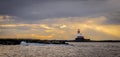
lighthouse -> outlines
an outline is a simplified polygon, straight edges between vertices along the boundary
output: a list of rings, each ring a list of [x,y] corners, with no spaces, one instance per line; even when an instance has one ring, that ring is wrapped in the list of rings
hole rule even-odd
[[[77,38],[84,38],[80,32],[80,29],[78,29],[77,34]]]
[[[83,35],[81,33],[79,28],[77,31],[77,38],[74,40],[79,41],[84,41],[85,40]]]

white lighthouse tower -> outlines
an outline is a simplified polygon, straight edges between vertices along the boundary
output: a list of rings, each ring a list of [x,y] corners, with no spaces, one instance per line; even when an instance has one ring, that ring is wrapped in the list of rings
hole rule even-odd
[[[77,38],[84,38],[80,32],[80,29],[78,29],[77,34]]]
[[[84,36],[82,36],[81,32],[80,34],[80,29],[78,29],[77,34],[76,42],[77,41],[84,41],[84,39],[85,41]]]
[[[77,33],[77,37],[75,39],[76,42],[88,42],[92,40],[89,39],[85,39],[83,35],[80,33],[80,29],[78,29]]]

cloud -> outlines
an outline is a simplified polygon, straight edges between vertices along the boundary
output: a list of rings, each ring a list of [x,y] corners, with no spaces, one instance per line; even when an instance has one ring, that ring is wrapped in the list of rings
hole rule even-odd
[[[43,24],[39,26],[46,29],[55,29],[44,24]]]
[[[21,28],[19,29],[26,28],[37,28],[50,29],[55,29],[51,27],[50,27],[46,24],[2,24],[4,25],[0,25],[1,28],[5,28],[8,29],[6,28],[10,29],[8,28],[16,29],[14,28],[18,29]]]
[[[87,16],[96,15],[100,15],[106,13],[108,13],[112,11],[116,11],[120,9],[120,5],[119,7],[120,4],[117,2],[120,2],[119,0],[73,0],[75,1],[71,0],[55,0],[57,1],[53,0],[49,1],[50,0],[39,0],[41,1],[36,0],[32,1],[33,0],[21,0],[15,1],[17,0],[6,1],[7,0],[3,1],[0,1],[0,13],[3,15],[7,15],[16,16],[24,20],[24,21],[26,20],[30,20],[32,21],[40,19],[53,18],[71,17],[80,17]]]
[[[79,27],[80,28],[83,35],[87,38],[99,40],[104,39],[120,39],[119,32],[120,18],[119,19],[120,13],[120,0],[33,0],[11,0],[12,1],[4,0],[0,0],[0,37],[4,37],[2,38],[9,37],[22,37],[23,34],[25,38],[29,37],[29,36],[34,38],[57,39],[74,39],[76,36],[76,31]],[[114,32],[111,32],[112,31]]]
[[[107,19],[107,20],[102,23],[108,25],[114,25],[112,24],[116,25],[120,25],[120,16],[119,18],[120,14],[120,11],[115,11],[117,12],[112,12],[106,15],[105,15]]]
[[[4,15],[0,15],[0,22],[6,22],[15,21],[14,18],[16,17],[12,16]]]
[[[97,17],[76,17],[62,18],[58,18],[60,19],[56,18],[52,19],[53,20],[49,19],[39,20],[39,23],[36,22],[36,24],[10,24],[0,25],[0,27],[6,27],[6,29],[2,29],[0,33],[2,33],[1,38],[2,36],[3,35],[6,35],[6,37],[17,37],[15,36],[13,35],[18,35],[17,38],[18,36],[22,38],[23,37],[23,38],[27,37],[37,38],[44,39],[73,39],[75,38],[77,33],[76,32],[77,29],[80,28],[81,32],[85,37],[85,38],[89,38],[95,40],[113,39],[120,39],[120,36],[118,35],[119,33],[119,29],[118,29],[120,26],[118,25],[112,24],[114,25],[107,25],[101,24],[105,21],[110,19],[106,19],[108,18],[104,16],[101,16]],[[14,34],[10,36],[9,35],[9,34],[6,34],[6,32],[9,33],[7,32]],[[28,28],[29,29],[24,29],[24,28]],[[20,36],[21,35],[25,35],[23,36],[25,37],[21,36]],[[13,27],[10,29],[8,28]],[[41,22],[45,21],[44,22],[44,23]],[[3,34],[2,31],[3,32],[5,33]]]
[[[14,34],[14,36],[10,35],[5,35],[7,36],[3,35],[5,36],[1,35],[0,36],[2,38],[19,38],[17,39],[22,38],[26,38],[31,39],[29,38],[34,39],[39,39],[44,40],[49,39],[50,40],[54,39],[54,34],[48,35],[43,35],[31,34]]]
[[[66,28],[67,26],[66,25],[62,25],[62,26],[59,27],[61,28]]]

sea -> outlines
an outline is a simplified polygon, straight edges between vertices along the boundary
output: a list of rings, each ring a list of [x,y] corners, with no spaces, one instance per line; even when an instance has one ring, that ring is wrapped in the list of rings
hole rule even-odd
[[[68,45],[64,44],[44,44],[34,43],[30,43],[27,45],[20,45],[22,44],[18,45],[0,45],[0,57],[120,57],[120,42],[67,42],[69,43]]]

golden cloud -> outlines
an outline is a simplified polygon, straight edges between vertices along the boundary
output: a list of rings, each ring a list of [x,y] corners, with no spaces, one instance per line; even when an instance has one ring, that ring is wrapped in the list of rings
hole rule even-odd
[[[67,26],[66,25],[62,25],[62,26],[59,27],[61,28],[66,28]]]
[[[46,24],[4,24],[0,25],[0,27],[9,27],[7,28],[12,27],[26,27],[35,28],[39,28],[50,29],[54,29],[55,28],[50,27]]]
[[[11,21],[15,21],[14,18],[16,17],[12,16],[4,15],[0,15],[0,22]]]
[[[79,29],[80,29],[82,34],[86,37],[94,40],[107,39],[109,39],[111,38],[108,38],[108,36],[112,38],[111,39],[113,39],[117,39],[114,37],[118,37],[116,38],[120,39],[120,35],[118,34],[120,34],[119,30],[120,32],[120,25],[103,25],[102,23],[107,20],[107,18],[103,16],[99,16],[101,17],[77,17],[61,18],[55,18],[51,20],[52,19],[45,19],[41,21],[40,19],[40,24],[12,24],[0,25],[0,27],[28,27],[32,30],[27,30],[30,34],[24,32],[24,33],[19,32],[23,30],[22,29],[17,31],[18,32],[13,32],[17,35],[22,38],[29,37],[35,38],[46,39],[73,39],[75,38],[77,33],[76,30]],[[43,24],[41,22],[48,22]],[[15,35],[11,36],[12,37]],[[105,35],[103,36],[100,35]],[[42,27],[42,31],[41,29]]]

